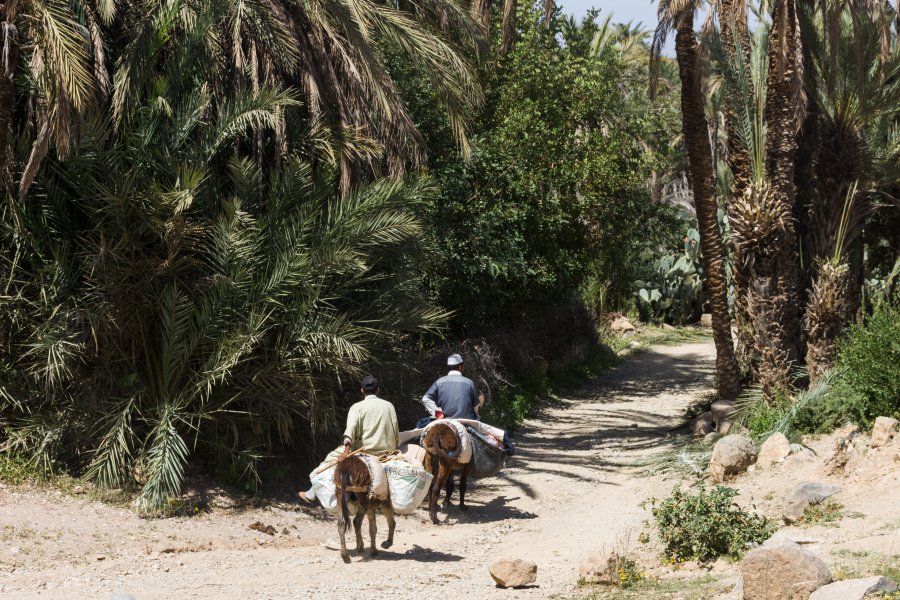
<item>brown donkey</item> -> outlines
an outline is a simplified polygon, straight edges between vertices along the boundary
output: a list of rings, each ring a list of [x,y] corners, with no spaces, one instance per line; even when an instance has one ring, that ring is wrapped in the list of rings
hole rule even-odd
[[[469,463],[458,463],[458,457],[462,448],[462,443],[456,431],[451,425],[444,423],[435,423],[429,427],[425,434],[424,446],[426,451],[425,468],[433,474],[433,481],[429,496],[429,511],[431,519],[434,524],[439,524],[437,516],[437,505],[441,490],[446,486],[446,492],[444,506],[449,506],[454,487],[452,474],[460,471],[460,480],[459,484],[460,496],[459,507],[461,511],[467,510],[465,503],[465,495],[467,488],[467,480],[469,469]]]
[[[338,527],[341,549],[341,556],[345,563],[351,563],[346,546],[345,535],[350,526],[349,506],[351,502],[357,504],[357,512],[352,522],[355,530],[357,553],[362,554],[364,547],[361,531],[362,518],[367,515],[371,541],[370,556],[376,556],[378,552],[375,546],[377,528],[376,523],[376,511],[380,507],[389,526],[388,539],[381,544],[386,549],[392,546],[395,527],[395,522],[390,498],[380,500],[370,496],[372,479],[366,462],[360,456],[348,456],[337,464],[334,475],[334,481],[340,505],[338,520]]]

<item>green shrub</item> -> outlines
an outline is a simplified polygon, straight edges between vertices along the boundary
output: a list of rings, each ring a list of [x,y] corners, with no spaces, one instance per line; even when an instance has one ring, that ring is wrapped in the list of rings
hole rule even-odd
[[[863,326],[853,325],[846,338],[839,344],[836,366],[839,376],[830,400],[826,405],[847,420],[869,427],[877,416],[900,417],[900,306],[885,303],[879,306]]]
[[[846,423],[854,423],[869,429],[877,416],[889,416],[900,419],[900,306],[884,303],[877,307],[864,325],[853,325],[838,345],[837,358],[830,388],[818,401],[806,403],[796,411],[796,426],[799,431],[810,432],[827,432]]]
[[[732,501],[738,492],[732,488],[717,485],[708,491],[702,484],[696,495],[691,495],[676,487],[670,497],[661,501],[655,498],[649,500],[660,537],[664,545],[664,555],[669,559],[676,562],[711,559],[721,556],[739,559],[750,543],[761,543],[775,531],[776,527],[764,516],[752,514],[740,508]]]

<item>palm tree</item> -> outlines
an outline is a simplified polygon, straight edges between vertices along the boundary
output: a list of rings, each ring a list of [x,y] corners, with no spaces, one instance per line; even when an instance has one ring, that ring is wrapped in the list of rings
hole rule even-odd
[[[13,198],[15,180],[11,149],[13,136],[26,130],[33,145],[19,177],[17,195],[21,199],[26,193],[52,142],[61,157],[72,149],[73,127],[95,101],[106,93],[109,81],[105,63],[102,26],[94,4],[88,3],[69,4],[44,0],[29,0],[25,2],[8,2],[4,4],[2,21],[3,59],[0,63],[0,177],[8,198]],[[19,93],[25,94],[32,109],[27,118],[17,118],[16,109]],[[28,83],[17,91],[16,78]]]
[[[806,86],[817,117],[818,136],[813,179],[803,206],[806,228],[804,243],[813,282],[805,323],[808,334],[807,365],[811,378],[819,378],[832,363],[834,342],[859,307],[861,279],[853,276],[854,270],[861,278],[862,268],[851,269],[848,259],[861,266],[861,235],[865,218],[877,208],[879,191],[890,187],[896,180],[895,156],[881,156],[878,149],[896,147],[896,120],[900,113],[900,51],[890,27],[891,18],[879,10],[861,12],[850,6],[840,7],[840,21],[835,23],[831,4],[824,3],[831,22],[827,28],[821,16],[809,10],[804,19],[804,40],[809,49],[812,85]],[[884,46],[885,32],[889,37],[887,50]]]
[[[469,124],[482,95],[469,56],[475,53],[484,34],[483,26],[472,19],[469,10],[455,0],[429,0],[404,9],[405,4],[344,0],[320,0],[311,5],[297,0],[280,0],[274,3],[227,2],[192,30],[205,28],[220,43],[221,53],[216,60],[230,62],[217,84],[225,88],[254,89],[279,83],[303,90],[308,123],[314,128],[323,123],[343,136],[374,139],[382,148],[384,158],[359,155],[351,145],[338,144],[343,190],[368,176],[386,174],[399,177],[410,167],[417,168],[425,164],[424,140],[409,116],[383,59],[386,50],[395,50],[412,61],[430,78],[434,92],[446,108],[451,128],[464,155],[468,153]],[[195,8],[177,1],[166,3],[137,0],[125,4],[121,20],[128,25],[130,41],[117,62],[114,106],[119,119],[130,97],[152,80],[154,45],[174,34],[185,35],[183,21]]]
[[[681,99],[684,139],[688,160],[688,173],[697,214],[707,291],[713,322],[713,333],[716,351],[717,392],[721,400],[733,400],[740,391],[740,377],[735,356],[731,333],[723,246],[717,218],[717,204],[715,194],[715,174],[703,93],[699,46],[693,26],[696,3],[689,3],[661,1],[659,7],[659,24],[654,38],[653,55],[658,57],[668,32],[674,28],[676,32],[676,52],[681,82]]]

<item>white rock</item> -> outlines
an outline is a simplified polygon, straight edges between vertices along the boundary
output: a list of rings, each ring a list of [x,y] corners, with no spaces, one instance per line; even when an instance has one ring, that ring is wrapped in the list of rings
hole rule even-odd
[[[782,461],[790,455],[791,449],[789,440],[781,433],[774,433],[761,445],[758,457],[756,463],[759,467],[765,467]]]
[[[809,600],[860,600],[870,594],[898,591],[898,584],[885,577],[876,576],[859,579],[845,580],[825,585],[812,593]]]
[[[785,498],[783,512],[783,517],[786,522],[791,523],[801,518],[807,506],[820,503],[826,499],[840,492],[842,488],[830,484],[811,482],[804,482],[798,484],[791,489]]]
[[[876,418],[873,428],[871,443],[872,447],[884,446],[888,444],[898,423],[896,419],[880,416]]]
[[[755,447],[751,439],[741,435],[727,435],[716,442],[710,459],[709,470],[711,479],[716,482],[720,482],[727,476],[745,471],[754,461],[756,456]]]

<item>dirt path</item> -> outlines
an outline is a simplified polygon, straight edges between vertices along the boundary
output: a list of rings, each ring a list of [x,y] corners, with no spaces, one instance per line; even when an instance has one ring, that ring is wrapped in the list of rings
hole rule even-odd
[[[480,483],[471,494],[471,509],[465,516],[453,507],[445,516],[447,524],[432,527],[425,511],[399,518],[395,546],[374,560],[355,558],[351,565],[343,565],[337,553],[319,544],[336,536],[332,519],[288,505],[242,511],[218,509],[196,517],[151,521],[139,519],[130,512],[58,493],[0,486],[0,598],[107,599],[112,593],[128,593],[138,600],[202,598],[268,599],[308,598],[542,598],[574,594],[578,564],[588,556],[635,540],[646,513],[637,505],[648,496],[665,494],[673,483],[637,475],[627,464],[664,448],[671,442],[667,435],[697,392],[712,386],[712,344],[695,344],[646,350],[528,423],[517,437],[519,452],[500,477]],[[538,587],[513,592],[496,589],[487,572],[486,564],[499,557],[527,559],[539,564]],[[277,528],[274,537],[247,528],[255,520]],[[386,526],[379,520],[380,540]]]

